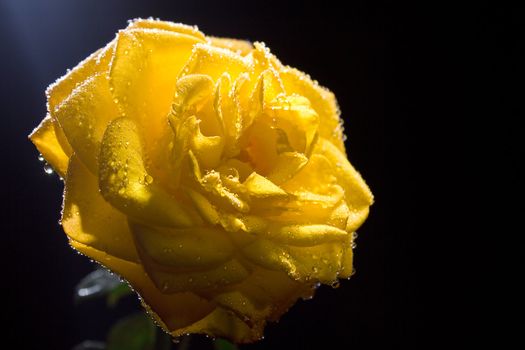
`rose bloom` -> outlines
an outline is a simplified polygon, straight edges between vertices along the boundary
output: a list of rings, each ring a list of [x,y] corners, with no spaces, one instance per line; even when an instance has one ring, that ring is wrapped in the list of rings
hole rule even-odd
[[[296,69],[283,65],[263,44],[204,36],[196,27],[153,20],[134,20],[105,47],[97,51],[48,88],[48,114],[30,137],[45,159],[65,181],[65,188],[61,223],[72,247],[123,277],[139,295],[145,308],[164,329],[175,337],[189,333],[200,333],[227,338],[236,342],[251,342],[261,338],[265,322],[278,319],[299,298],[310,298],[320,283],[336,285],[339,278],[351,277],[354,233],[367,217],[373,196],[360,175],[347,160],[339,111],[333,94]]]

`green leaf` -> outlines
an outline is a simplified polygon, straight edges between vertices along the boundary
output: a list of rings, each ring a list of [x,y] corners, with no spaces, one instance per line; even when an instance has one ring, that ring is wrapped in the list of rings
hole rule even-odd
[[[144,313],[140,312],[124,318],[120,320],[113,326],[108,335],[107,344],[107,350],[155,350],[156,334],[156,327],[152,320]]]
[[[127,296],[133,294],[133,292],[130,287],[126,283],[122,282],[114,288],[108,292],[106,301],[109,307],[113,307],[117,305],[117,304],[122,298]]]
[[[219,338],[214,341],[214,346],[215,350],[238,350],[238,347],[230,342],[224,339]]]
[[[120,277],[102,268],[100,268],[86,275],[75,287],[75,302],[78,302],[91,299],[105,295],[121,284]]]

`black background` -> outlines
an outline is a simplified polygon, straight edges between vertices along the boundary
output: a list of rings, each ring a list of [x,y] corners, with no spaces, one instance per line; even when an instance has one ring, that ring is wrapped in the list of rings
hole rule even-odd
[[[360,230],[355,261],[357,274],[338,289],[322,286],[313,300],[298,302],[278,323],[268,325],[264,340],[243,349],[425,349],[453,335],[456,344],[476,338],[476,329],[466,321],[479,311],[462,287],[470,281],[469,266],[457,265],[461,278],[449,270],[450,260],[462,250],[453,246],[464,241],[472,228],[459,220],[467,211],[459,212],[453,194],[467,176],[462,172],[477,160],[465,130],[474,119],[472,94],[466,82],[483,83],[478,71],[490,74],[493,69],[472,58],[484,32],[493,33],[483,22],[484,8],[480,5],[470,8],[422,6],[397,2],[348,2],[347,8],[332,2],[243,1],[235,4],[222,1],[141,1],[1,0],[0,5],[2,156],[2,214],[6,216],[1,234],[3,317],[8,323],[3,342],[15,341],[13,348],[66,349],[85,339],[103,339],[113,320],[125,311],[106,309],[102,302],[73,305],[73,285],[94,266],[70,249],[58,224],[62,185],[56,176],[46,175],[27,136],[46,114],[44,88],[84,58],[113,38],[115,31],[126,26],[126,19],[151,16],[198,26],[205,34],[264,41],[283,63],[302,69],[336,94],[345,120],[348,153],[351,160],[369,184],[376,198],[369,219]],[[191,348],[210,348],[211,342],[197,337]],[[463,198],[475,192],[468,186],[462,189]]]

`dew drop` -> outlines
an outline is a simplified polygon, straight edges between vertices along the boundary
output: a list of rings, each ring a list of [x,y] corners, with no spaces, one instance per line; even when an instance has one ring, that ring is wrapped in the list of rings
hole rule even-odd
[[[152,182],[153,184],[153,180],[152,176],[151,176],[148,174],[147,174],[144,176],[144,180],[145,184],[150,185]]]
[[[41,155],[43,154],[39,154],[38,159],[40,162],[44,162],[45,160],[43,156]]]
[[[340,283],[337,279],[335,282],[334,280],[331,284],[331,287],[335,289],[339,288],[340,284]]]
[[[46,163],[43,168],[45,173],[49,175],[53,174],[54,170],[53,169],[50,165]]]

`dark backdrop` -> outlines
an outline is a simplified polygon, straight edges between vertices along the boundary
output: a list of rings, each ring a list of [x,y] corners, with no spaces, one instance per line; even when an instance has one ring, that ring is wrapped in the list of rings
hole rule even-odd
[[[407,4],[349,1],[346,8],[329,1],[292,3],[283,1],[246,1],[235,4],[222,1],[141,1],[1,0],[0,5],[0,90],[2,121],[2,224],[2,271],[3,317],[7,322],[3,342],[15,341],[13,348],[67,349],[84,339],[104,339],[105,333],[120,311],[106,309],[102,303],[92,302],[75,306],[72,297],[74,284],[94,266],[70,249],[58,224],[62,186],[57,177],[44,174],[37,151],[26,137],[46,114],[44,88],[86,56],[112,39],[117,30],[126,26],[127,19],[150,16],[196,25],[207,34],[264,41],[283,62],[306,72],[337,94],[348,137],[346,144],[351,161],[366,179],[376,197],[369,219],[360,230],[355,261],[357,274],[338,289],[322,287],[313,300],[298,303],[277,323],[267,327],[265,340],[244,349],[423,349],[449,333],[457,313],[451,313],[432,338],[426,322],[445,303],[442,297],[422,297],[423,286],[445,292],[451,284],[439,261],[426,257],[428,247],[443,247],[441,259],[449,254],[443,235],[438,234],[442,221],[428,219],[427,214],[438,208],[441,218],[452,210],[428,199],[446,188],[447,174],[463,167],[458,158],[444,156],[449,150],[458,155],[463,149],[453,145],[467,120],[462,117],[461,91],[463,82],[459,77],[445,82],[449,66],[464,63],[464,53],[469,44],[462,31],[461,18],[451,9],[417,8]],[[210,348],[210,343],[200,338],[193,347]],[[429,275],[435,280],[430,285],[422,282]],[[476,21],[478,15],[475,7],[470,14]]]

